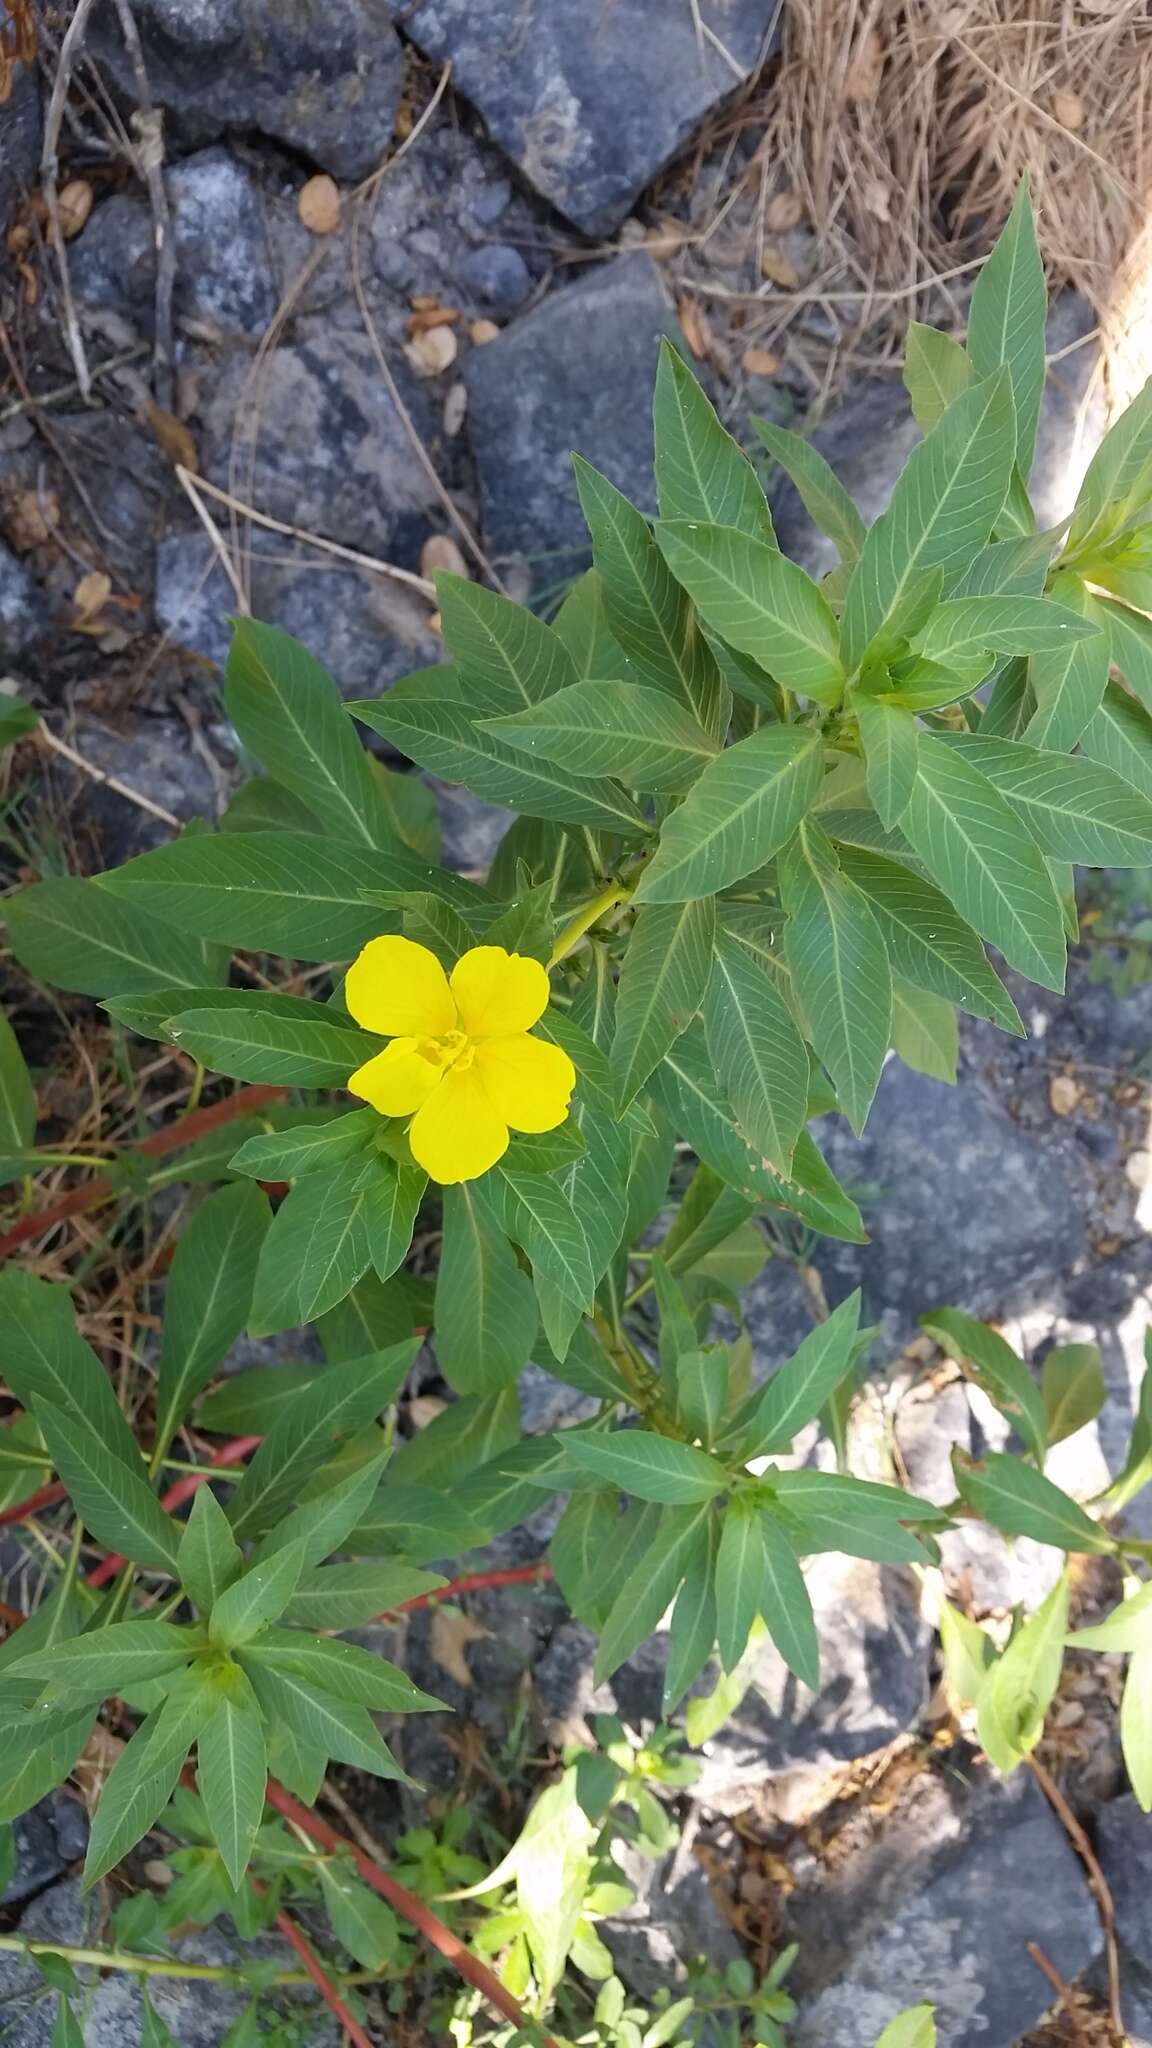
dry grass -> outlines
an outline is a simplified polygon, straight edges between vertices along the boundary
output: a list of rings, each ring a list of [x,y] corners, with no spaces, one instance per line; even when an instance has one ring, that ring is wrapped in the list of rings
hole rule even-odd
[[[1113,404],[1123,403],[1151,369],[1152,286],[1152,15],[1144,0],[844,0],[793,0],[786,12],[782,58],[707,137],[709,150],[730,149],[734,169],[717,206],[753,240],[758,281],[752,293],[704,287],[705,298],[739,302],[746,333],[783,353],[872,367],[897,360],[909,317],[960,327],[973,272],[1005,217],[1022,174],[1030,177],[1051,284],[1077,286],[1099,311]],[[816,240],[797,280],[773,278],[773,254],[790,257],[790,237],[772,232],[787,205]]]

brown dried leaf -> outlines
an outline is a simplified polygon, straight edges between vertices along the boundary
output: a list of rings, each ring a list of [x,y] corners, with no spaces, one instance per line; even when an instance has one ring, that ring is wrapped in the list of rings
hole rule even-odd
[[[698,302],[685,298],[678,307],[679,323],[689,348],[698,361],[707,358],[711,351],[711,335],[706,318]]]
[[[407,1414],[413,1428],[418,1432],[423,1431],[444,1412],[448,1404],[445,1400],[433,1395],[421,1395],[415,1397],[407,1403]]]
[[[884,62],[884,47],[876,28],[869,28],[853,52],[845,79],[844,96],[847,103],[865,103],[874,101],[879,94]]]
[[[765,213],[766,226],[772,233],[784,233],[800,225],[803,216],[803,204],[798,194],[789,190],[774,194],[768,201]]]
[[[1052,94],[1051,109],[1056,120],[1066,129],[1072,132],[1078,131],[1084,126],[1085,114],[1084,103],[1076,93],[1069,90],[1057,90]]]
[[[58,207],[61,230],[65,239],[70,240],[80,233],[91,213],[93,202],[93,188],[87,180],[78,178],[69,181],[58,191]]]
[[[1057,1074],[1050,1079],[1048,1093],[1051,1108],[1056,1115],[1067,1116],[1073,1113],[1079,1104],[1081,1097],[1080,1085],[1071,1075]]]
[[[405,353],[409,362],[419,376],[428,377],[440,375],[454,364],[458,350],[457,339],[451,327],[445,324],[438,324],[414,335],[405,346]]]
[[[179,465],[195,474],[199,471],[198,453],[195,441],[187,425],[174,414],[149,401],[146,410],[146,418],[159,447],[174,465]]]
[[[436,570],[445,570],[463,577],[468,577],[468,567],[460,549],[454,539],[446,534],[435,534],[424,543],[420,558],[420,573],[429,579]]]
[[[437,1606],[432,1614],[429,1636],[429,1646],[434,1662],[461,1686],[470,1687],[475,1683],[464,1653],[470,1644],[490,1638],[491,1632],[473,1621],[459,1609],[448,1606]]]
[[[328,235],[339,230],[342,218],[342,204],[340,190],[331,176],[321,173],[307,180],[298,196],[298,216],[303,226],[315,235]]]
[[[50,539],[53,529],[60,522],[60,505],[55,493],[47,490],[40,493],[30,490],[20,490],[4,501],[0,520],[9,543],[16,553],[22,554]]]
[[[460,309],[434,301],[430,306],[418,308],[409,316],[408,327],[409,336],[413,337],[427,330],[443,325],[452,325],[460,320]]]
[[[764,275],[774,283],[784,289],[793,290],[799,283],[799,275],[794,264],[781,248],[772,244],[765,244],[761,254],[761,268]]]
[[[79,623],[83,624],[94,619],[102,610],[110,598],[112,591],[111,579],[103,571],[89,571],[82,576],[74,588],[72,599]]]
[[[480,318],[471,322],[469,326],[469,338],[474,345],[481,346],[485,345],[499,336],[500,329],[497,323],[487,318]]]
[[[769,349],[757,346],[750,346],[743,352],[742,363],[745,370],[750,375],[768,377],[774,376],[780,368],[780,361],[777,355]]]
[[[99,1796],[110,1771],[125,1747],[125,1742],[101,1724],[97,1722],[80,1758],[72,1770],[71,1778],[81,1795],[84,1804],[90,1808]]]

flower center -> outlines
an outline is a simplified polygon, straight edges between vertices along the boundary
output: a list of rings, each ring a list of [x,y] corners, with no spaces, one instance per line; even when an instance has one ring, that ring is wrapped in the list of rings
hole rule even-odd
[[[441,1037],[426,1037],[419,1040],[416,1050],[419,1056],[445,1073],[452,1068],[463,1069],[472,1065],[475,1055],[475,1047],[463,1031],[457,1029]]]

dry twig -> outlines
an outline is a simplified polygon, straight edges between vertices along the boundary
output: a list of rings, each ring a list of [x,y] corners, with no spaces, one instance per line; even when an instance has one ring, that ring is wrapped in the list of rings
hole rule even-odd
[[[75,8],[62,42],[45,121],[41,174],[51,242],[58,266],[64,330],[82,396],[87,399],[90,393],[90,372],[73,300],[58,198],[60,132],[74,66],[80,53],[94,0],[76,0]]]
[[[1105,1946],[1108,1987],[1109,2018],[1119,2041],[1125,2038],[1121,2001],[1118,1947],[1115,1928],[1115,1911],[1111,1892],[1087,1835],[1054,1779],[1036,1755],[1032,1754],[1024,1759],[1060,1820],[1084,1866],[1088,1884],[1098,1906]]]

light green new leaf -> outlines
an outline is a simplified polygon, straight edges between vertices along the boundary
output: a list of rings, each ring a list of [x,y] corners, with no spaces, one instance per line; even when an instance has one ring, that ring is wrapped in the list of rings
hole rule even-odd
[[[1109,1553],[1113,1547],[1110,1537],[1079,1505],[1034,1467],[1008,1454],[988,1452],[975,1464],[956,1453],[953,1460],[958,1490],[965,1501],[1006,1536],[1026,1536],[1072,1553]]]
[[[771,1639],[791,1671],[814,1692],[820,1689],[820,1652],[812,1603],[794,1546],[783,1526],[772,1514],[760,1514],[759,1521],[764,1563],[760,1608]]]
[[[1067,1638],[1071,1646],[1105,1652],[1136,1653],[1152,1649],[1152,1583],[1147,1583],[1110,1612],[1103,1622],[1075,1632]]]
[[[987,1017],[1014,1035],[1024,1036],[1024,1027],[1011,1000],[987,958],[975,932],[959,917],[946,896],[931,883],[898,862],[862,848],[841,844],[837,845],[842,871],[863,891],[880,926],[895,976],[942,997],[974,1015]]]
[[[245,1327],[250,1307],[258,1259],[270,1219],[267,1199],[257,1187],[241,1185],[222,1188],[206,1198],[180,1236],[168,1281],[158,1375],[152,1470],[157,1470],[181,1422]]]
[[[889,2022],[877,2040],[874,2048],[936,2048],[937,2036],[933,2007],[926,2002],[906,2009]]]
[[[779,862],[779,885],[788,920],[784,936],[784,952],[816,1052],[829,1069],[842,1108],[857,1132],[863,1129],[889,1046],[891,1019],[891,978],[885,942],[865,896],[842,874],[833,849],[818,826],[805,825]]]
[[[1120,1732],[1123,1757],[1133,1791],[1144,1813],[1152,1812],[1152,1648],[1144,1646],[1131,1655],[1120,1707]]]
[[[1092,866],[1141,867],[1152,863],[1152,801],[1108,767],[1080,757],[1053,754],[1018,741],[987,737],[982,732],[941,736],[945,745],[977,768],[1009,800],[1046,856]]]
[[[797,1140],[806,1120],[809,1073],[808,1052],[791,1013],[770,978],[738,938],[723,930],[715,933],[713,962],[703,1010],[707,1043],[719,1079],[749,1145],[760,1150],[777,1172],[790,1175]]]
[[[682,902],[644,904],[637,915],[620,973],[610,1060],[617,1112],[622,1114],[699,1010],[709,984],[716,917],[714,900],[708,896]]]
[[[575,667],[564,643],[553,629],[527,608],[462,576],[440,571],[435,578],[445,641],[459,671],[469,705],[481,714],[495,716],[534,705],[577,680]]]
[[[1012,1425],[1030,1453],[1042,1464],[1048,1444],[1048,1420],[1044,1397],[1025,1363],[999,1334],[988,1325],[956,1309],[943,1306],[920,1316],[920,1323],[977,1384]]]
[[[1036,1747],[1043,1731],[1044,1720],[1059,1683],[1067,1624],[1068,1584],[1063,1576],[1051,1594],[1016,1634],[984,1680],[977,1703],[977,1727],[982,1746],[995,1767],[1008,1775]]]
[[[866,766],[868,792],[881,823],[887,828],[895,827],[907,807],[915,781],[918,755],[918,726],[912,711],[861,690],[852,691],[850,703],[857,717]]]
[[[223,699],[239,737],[277,782],[294,794],[336,839],[371,847],[390,847],[395,843],[388,812],[380,797],[370,758],[361,747],[337,686],[327,671],[300,643],[276,628],[245,618],[236,620],[225,675]]]
[[[761,1610],[767,1566],[766,1549],[762,1531],[763,1513],[752,1497],[737,1492],[724,1512],[715,1569],[715,1587],[717,1642],[723,1670],[731,1672],[743,1654],[753,1624]]]
[[[1027,178],[1020,183],[1009,218],[976,282],[970,306],[967,347],[976,377],[989,377],[1003,364],[1009,371],[1015,407],[1017,436],[1016,459],[1023,478],[1030,474],[1046,371],[1045,344],[1047,293],[1044,268],[1037,241]]]
[[[397,1394],[420,1345],[413,1338],[374,1355],[327,1368],[286,1405],[250,1461],[228,1505],[229,1522],[237,1539],[257,1538],[299,1500],[304,1486],[345,1442],[359,1434]]]
[[[243,1556],[233,1537],[227,1516],[208,1485],[199,1487],[180,1537],[177,1555],[177,1574],[181,1583],[203,1616],[208,1616],[217,1601],[243,1570]]]
[[[441,1368],[452,1386],[461,1394],[493,1392],[513,1381],[527,1361],[537,1335],[538,1315],[532,1284],[519,1267],[507,1239],[474,1186],[466,1183],[444,1189],[442,1250],[436,1285],[435,1342]]]
[[[138,1454],[133,1450],[133,1464],[128,1464],[118,1449],[70,1413],[41,1398],[33,1403],[33,1411],[54,1467],[68,1492],[75,1510],[90,1532],[113,1552],[121,1553],[141,1565],[175,1574],[179,1527],[163,1510],[148,1485]]]
[[[1013,403],[1006,370],[956,397],[924,441],[913,451],[895,487],[889,508],[870,529],[848,588],[842,626],[844,663],[853,670],[888,618],[894,613],[913,578],[926,569],[940,567],[947,579],[961,575],[989,539],[1009,488],[1015,443]]]
[[[1147,711],[1152,712],[1152,621],[1142,612],[1117,603],[1110,599],[1095,598],[1095,615],[1101,618],[1111,643],[1111,659]]]
[[[706,521],[773,538],[773,526],[768,504],[750,461],[723,425],[694,375],[673,343],[667,337],[662,341],[653,402],[654,462],[660,512],[662,519]]]
[[[333,1167],[328,1174],[309,1176],[296,1183],[275,1214],[259,1254],[249,1329],[254,1336],[262,1336],[308,1323],[343,1299],[372,1263],[373,1243],[370,1221],[374,1211],[373,1190],[365,1175],[362,1161],[354,1159]]]
[[[555,761],[573,775],[591,777],[614,774],[634,789],[676,792],[690,785],[717,753],[717,742],[706,733],[690,712],[668,693],[633,683],[592,679],[579,682],[531,709],[485,722],[485,728],[512,746],[536,757]]]
[[[606,478],[575,456],[576,483],[592,539],[594,562],[599,574],[611,629],[639,680],[679,697],[708,731],[719,737],[727,721],[728,694],[714,655],[700,631],[688,597],[679,586],[656,545],[647,521]]]
[[[835,616],[818,587],[804,571],[767,542],[728,526],[661,520],[655,528],[657,542],[672,573],[692,597],[706,623],[731,646],[750,655],[780,683],[805,696],[830,703],[839,701],[844,681]]]
[[[1121,416],[1112,425],[1090,462],[1079,492],[1066,543],[1066,554],[1071,558],[1097,550],[1124,526],[1132,514],[1152,497],[1152,377]]]
[[[209,987],[227,979],[227,957],[217,948],[187,941],[159,916],[115,893],[109,875],[96,881],[70,877],[36,883],[4,899],[9,939],[18,962],[38,981],[94,997],[136,993],[175,986]]]
[[[790,478],[815,525],[835,543],[845,564],[854,562],[863,543],[867,529],[857,507],[825,459],[806,438],[765,420],[753,417],[752,424],[762,443]],[[727,518],[716,523],[739,525],[741,521]],[[662,507],[665,517],[674,516]]]
[[[213,1836],[233,1888],[239,1887],[246,1870],[263,1813],[268,1772],[264,1727],[260,1709],[248,1688],[229,1690],[199,1735],[197,1749],[197,1783]]]
[[[220,1649],[232,1649],[250,1644],[282,1614],[295,1592],[304,1564],[303,1546],[297,1542],[275,1550],[264,1562],[253,1565],[231,1584],[215,1601],[208,1622],[210,1640]]]
[[[706,1452],[644,1430],[627,1428],[608,1435],[578,1431],[565,1431],[560,1440],[565,1451],[576,1465],[599,1479],[616,1485],[639,1499],[673,1506],[709,1501],[724,1490],[728,1476],[724,1466]]]
[[[969,388],[974,378],[973,366],[966,350],[954,338],[940,330],[912,320],[906,332],[903,378],[917,425],[925,435],[937,424],[953,401]]]
[[[1056,1445],[1096,1419],[1108,1395],[1098,1346],[1084,1342],[1055,1347],[1046,1357],[1042,1371],[1042,1391],[1047,1417],[1048,1445]]]
[[[996,1651],[990,1635],[960,1609],[946,1600],[941,1603],[939,1626],[946,1679],[955,1700],[962,1704],[975,1704],[982,1690],[987,1672],[995,1660]]]
[[[792,835],[818,793],[822,774],[822,750],[817,736],[810,728],[763,727],[721,754],[703,773],[683,802],[666,820],[657,852],[635,891],[636,901],[673,902],[717,894],[765,863]]]
[[[921,733],[916,782],[900,826],[932,876],[967,921],[998,947],[1010,964],[1043,985],[1060,991],[1065,976],[1065,937],[1061,908],[1046,865],[1032,836],[995,785],[937,735]]]
[[[909,1068],[950,1084],[955,1082],[959,1048],[958,1027],[954,1006],[945,999],[893,979],[892,1048]]]

